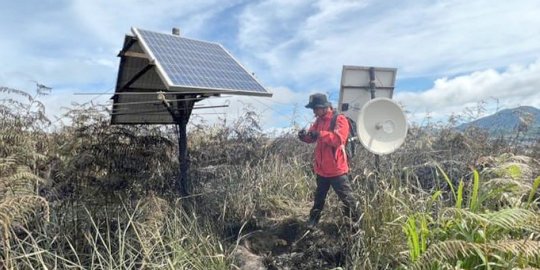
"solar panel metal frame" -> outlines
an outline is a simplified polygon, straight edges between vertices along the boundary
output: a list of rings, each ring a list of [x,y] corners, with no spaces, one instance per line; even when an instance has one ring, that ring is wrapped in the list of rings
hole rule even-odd
[[[122,49],[118,55],[121,59],[119,66],[117,82],[115,93],[112,98],[113,102],[111,117],[111,124],[176,124],[172,116],[157,97],[159,92],[163,93],[175,110],[184,110],[186,106],[182,100],[195,99],[195,102],[212,97],[218,97],[224,94],[230,94],[260,96],[272,96],[270,92],[240,91],[233,89],[214,89],[202,87],[189,87],[173,85],[163,68],[153,53],[144,42],[144,38],[137,37],[136,29],[132,29],[134,35],[126,35]],[[226,50],[220,44],[195,40],[194,41],[208,43],[219,46],[227,55],[239,68],[253,79],[263,90],[268,91]],[[147,31],[149,32],[162,35],[162,33]],[[152,113],[142,113],[146,111],[152,111]],[[186,38],[177,36],[185,40]]]
[[[115,93],[112,97],[113,105],[111,116],[111,124],[175,124],[174,120],[165,107],[157,100],[158,92],[166,90],[166,85],[158,74],[154,64],[150,60],[148,56],[141,47],[139,42],[135,36],[125,35],[124,44],[118,56],[121,57],[118,73],[117,82]],[[163,113],[157,114],[137,114],[128,112],[146,111],[151,109],[158,110],[162,110]],[[154,101],[157,105],[153,107],[150,103],[137,105],[127,105],[130,103],[139,101]],[[145,72],[138,79],[134,80],[137,74],[148,67],[152,67]],[[177,97],[173,95],[166,95],[170,100]],[[124,111],[129,113],[124,114],[118,114]],[[126,95],[133,93],[137,95]]]
[[[264,96],[271,97],[272,95],[265,87],[236,60],[221,44],[191,39],[187,39],[190,40],[217,45],[252,79],[266,92],[261,92],[245,90],[231,89],[223,88],[203,87],[180,85],[175,85],[173,81],[170,78],[162,64],[151,49],[144,37],[141,31],[145,31],[162,35],[168,35],[179,38],[186,39],[186,38],[169,34],[159,33],[141,29],[138,29],[133,27],[132,30],[144,52],[148,55],[151,63],[154,63],[158,74],[162,79],[167,90],[172,91],[184,92],[187,94],[214,94],[223,93],[240,95],[259,96]]]

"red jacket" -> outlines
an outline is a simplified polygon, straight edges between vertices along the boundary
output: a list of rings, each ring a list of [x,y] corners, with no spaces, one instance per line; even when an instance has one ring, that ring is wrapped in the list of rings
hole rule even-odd
[[[349,169],[344,146],[348,137],[349,129],[349,125],[347,120],[343,115],[339,115],[336,120],[335,128],[331,131],[329,130],[332,117],[335,112],[330,111],[323,116],[317,118],[308,131],[318,131],[320,136],[316,139],[314,170],[316,174],[325,177],[330,177],[339,176],[348,173]],[[311,143],[315,142],[310,136],[304,136],[301,140],[307,143]]]

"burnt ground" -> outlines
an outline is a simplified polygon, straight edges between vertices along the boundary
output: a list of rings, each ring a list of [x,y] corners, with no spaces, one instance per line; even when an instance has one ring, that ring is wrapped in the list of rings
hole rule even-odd
[[[291,218],[267,226],[255,227],[250,227],[251,231],[243,233],[238,242],[242,252],[237,252],[236,257],[236,266],[241,269],[332,269],[345,266],[348,248],[346,242],[342,239],[345,234],[349,235],[354,234],[350,228],[339,227],[336,223],[326,223],[323,221],[313,230],[308,230],[303,220]],[[259,260],[259,262],[254,262],[254,260]]]

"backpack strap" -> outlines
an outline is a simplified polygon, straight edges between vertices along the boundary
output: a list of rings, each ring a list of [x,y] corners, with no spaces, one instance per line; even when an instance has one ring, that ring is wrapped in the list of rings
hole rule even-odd
[[[341,115],[338,113],[334,113],[334,114],[331,120],[330,124],[329,131],[333,131],[335,128],[336,123],[338,115]]]
[[[340,114],[341,113],[334,112],[334,114],[331,120],[329,128],[329,131],[333,132],[335,128],[337,120],[337,118]],[[346,160],[346,162],[348,162],[348,158],[347,153],[345,148],[345,144],[346,146],[348,142],[348,139],[346,139],[344,144],[342,144],[337,148],[341,149]],[[337,156],[333,157],[337,160]]]

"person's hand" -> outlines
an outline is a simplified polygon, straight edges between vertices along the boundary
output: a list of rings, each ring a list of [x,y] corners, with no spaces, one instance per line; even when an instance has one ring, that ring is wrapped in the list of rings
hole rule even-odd
[[[319,131],[311,131],[307,133],[309,134],[308,135],[314,140],[316,140],[319,136]]]
[[[307,134],[306,130],[304,129],[300,130],[298,133],[298,137],[299,139],[303,139]]]

